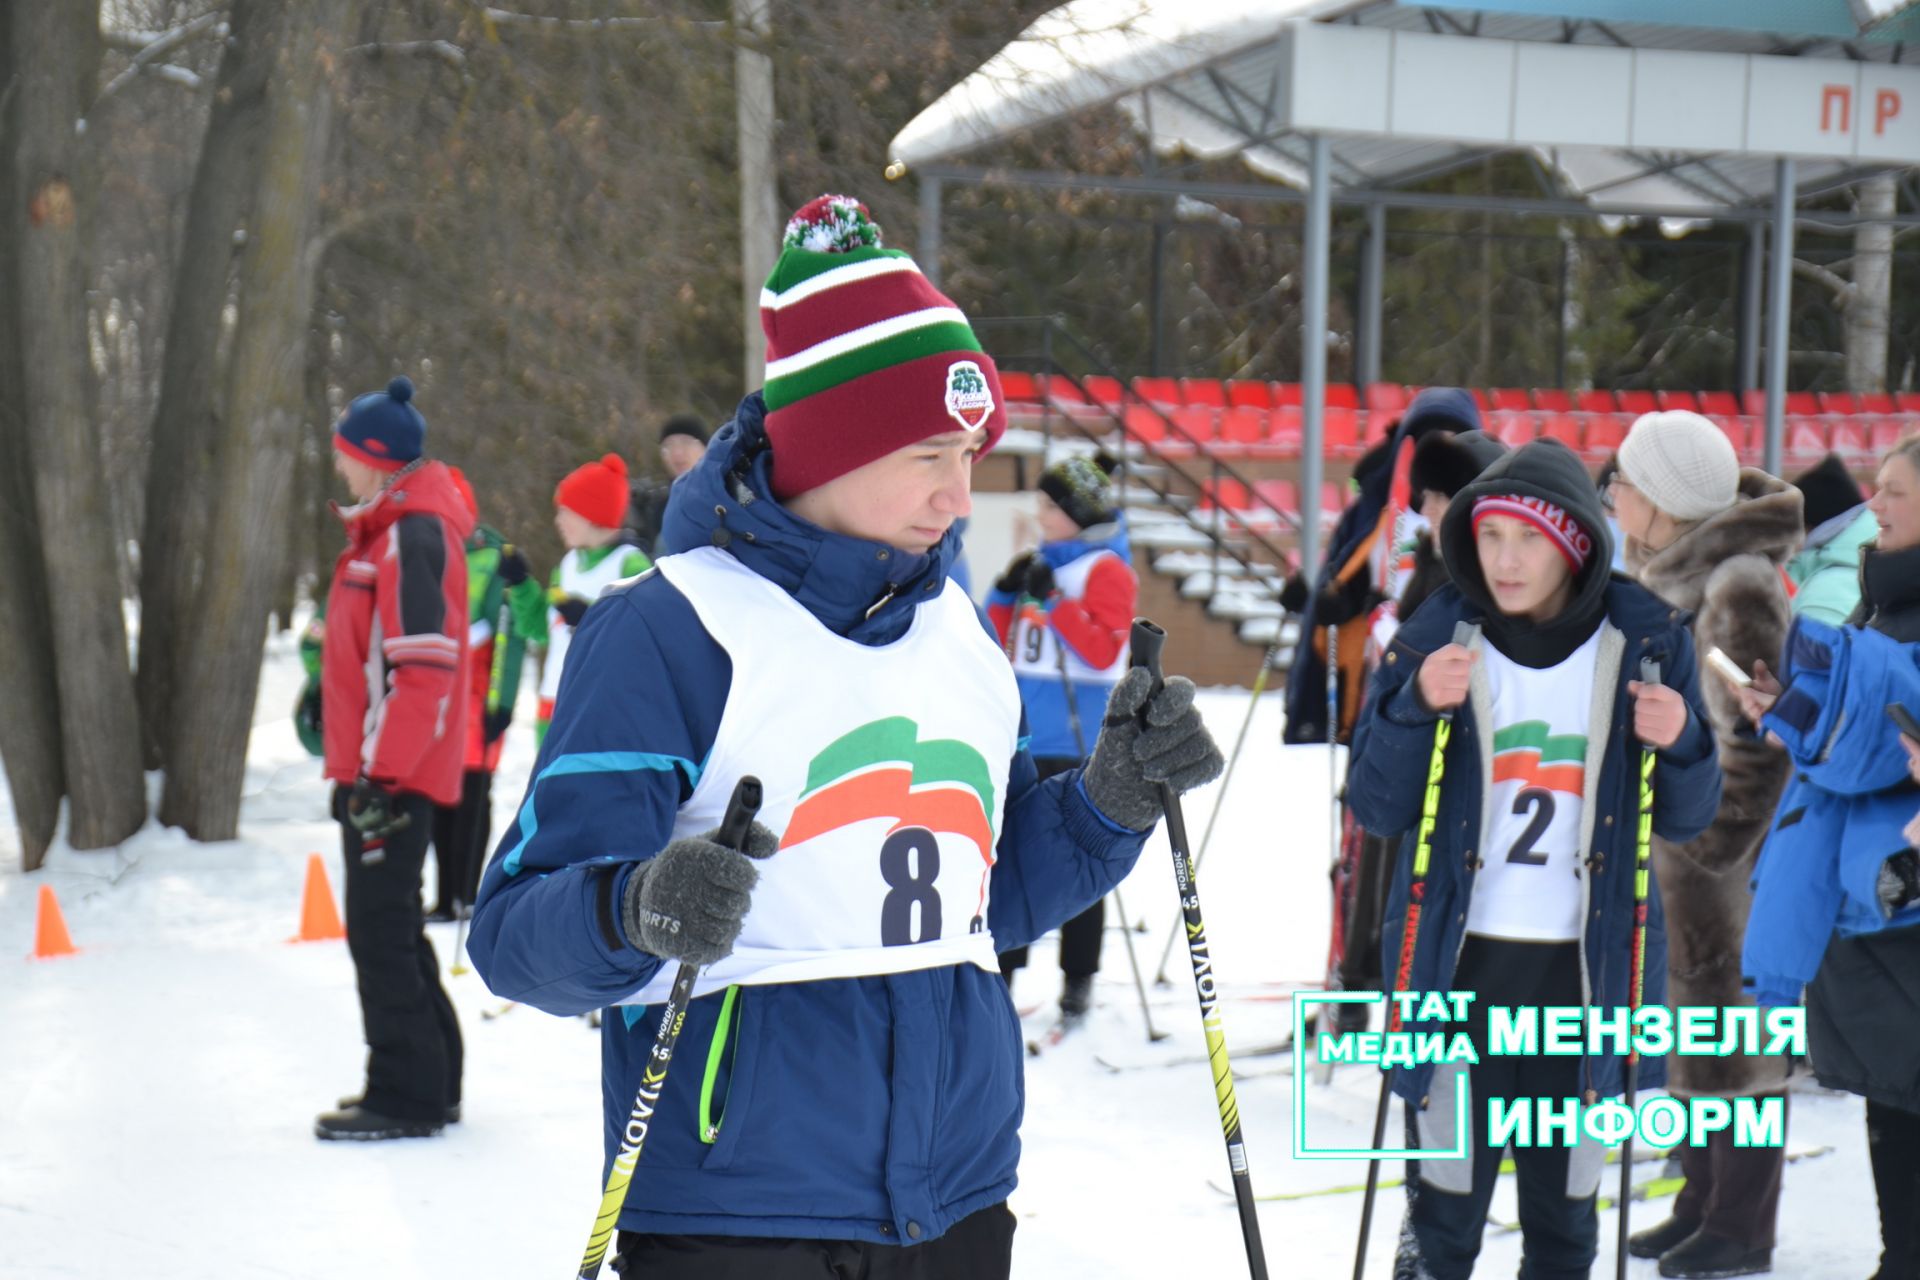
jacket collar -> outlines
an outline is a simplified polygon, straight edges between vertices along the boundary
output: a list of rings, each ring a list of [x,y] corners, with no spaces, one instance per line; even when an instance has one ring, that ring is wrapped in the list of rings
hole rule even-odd
[[[959,546],[959,532],[953,528],[929,553],[907,553],[884,544],[830,532],[790,512],[773,497],[770,477],[772,450],[764,428],[765,407],[757,391],[742,401],[733,420],[719,430],[700,463],[673,483],[663,523],[663,537],[669,554],[707,546],[720,546],[753,571],[782,588],[832,632],[864,644],[879,645],[898,639],[911,623],[915,607],[939,594]]]

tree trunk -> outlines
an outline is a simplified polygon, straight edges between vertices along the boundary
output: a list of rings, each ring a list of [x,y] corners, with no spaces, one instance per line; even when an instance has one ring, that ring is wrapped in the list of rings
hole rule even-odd
[[[68,841],[81,850],[117,844],[142,826],[146,812],[139,729],[98,429],[94,416],[86,314],[87,276],[84,237],[93,207],[77,123],[91,98],[99,52],[97,10],[87,4],[39,3],[13,6],[17,75],[12,86],[18,126],[14,159],[15,202],[9,220],[15,236],[23,403],[42,556],[48,588],[65,779],[70,802]]]
[[[205,540],[205,519],[211,505],[185,496],[207,492],[218,420],[217,397],[224,311],[230,300],[236,233],[246,216],[257,159],[265,90],[275,52],[260,26],[257,0],[233,0],[228,40],[190,195],[172,301],[152,430],[140,578],[142,632],[137,683],[148,765],[162,766],[160,746],[167,741],[183,651],[181,636],[199,578],[198,552]]]
[[[1886,391],[1891,300],[1894,227],[1889,222],[1858,225],[1854,233],[1853,287],[1845,313],[1845,348],[1848,390],[1859,393],[1877,393]],[[1897,207],[1896,175],[1886,174],[1867,179],[1858,189],[1858,211],[1865,216],[1891,216]]]
[[[275,66],[268,89],[249,236],[241,258],[236,331],[227,380],[224,430],[215,455],[212,507],[202,557],[205,569],[184,636],[182,673],[167,738],[168,771],[161,818],[200,840],[230,839],[236,834],[246,752],[257,692],[265,625],[288,542],[287,500],[303,410],[314,280],[308,253],[334,109],[330,72],[339,65],[341,33],[348,29],[352,0],[266,0],[261,10],[273,13]]]
[[[0,577],[0,625],[8,636],[6,660],[0,662],[0,756],[4,764],[21,842],[24,871],[39,868],[56,829],[64,784],[55,668],[24,417],[17,262],[9,246],[15,187],[11,165],[0,165],[0,261],[0,455],[13,461],[0,469],[0,563],[10,567]],[[0,5],[0,157],[15,154],[17,111],[8,107],[15,72],[12,10]]]

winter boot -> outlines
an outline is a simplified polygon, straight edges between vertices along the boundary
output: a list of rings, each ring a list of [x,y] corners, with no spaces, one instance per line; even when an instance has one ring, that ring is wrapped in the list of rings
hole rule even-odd
[[[1750,1248],[1736,1240],[1708,1232],[1702,1229],[1659,1257],[1658,1274],[1671,1280],[1715,1280],[1719,1278],[1763,1274],[1771,1271],[1771,1248]]]
[[[337,1101],[337,1106],[341,1112],[360,1107],[364,1102],[364,1094],[340,1097]],[[448,1106],[445,1113],[445,1123],[450,1125],[460,1123],[461,1117],[461,1107],[459,1103],[455,1103]]]
[[[1091,1008],[1093,975],[1066,975],[1060,1000],[1060,1008],[1064,1018],[1083,1018]]]
[[[1629,1237],[1628,1250],[1630,1255],[1637,1258],[1658,1258],[1684,1242],[1700,1229],[1700,1222],[1687,1222],[1670,1217],[1657,1225],[1634,1233]]]
[[[315,1119],[314,1135],[321,1140],[370,1141],[438,1136],[444,1127],[444,1122],[405,1120],[370,1111],[360,1104],[339,1110],[323,1113]]]

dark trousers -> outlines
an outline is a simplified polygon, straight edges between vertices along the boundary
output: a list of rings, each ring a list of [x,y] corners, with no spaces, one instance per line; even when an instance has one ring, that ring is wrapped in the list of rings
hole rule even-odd
[[[1880,1218],[1883,1247],[1880,1267],[1873,1280],[1920,1280],[1920,1115],[1867,1099],[1866,1118],[1870,1154]]]
[[[421,877],[434,807],[426,797],[402,794],[396,805],[411,821],[375,847],[363,847],[362,835],[349,824],[341,823],[345,867],[347,940],[355,968],[368,1053],[364,1104],[369,1110],[399,1119],[439,1121],[449,1107],[460,1101],[463,1048],[457,1017],[440,980],[437,959],[424,930],[420,898]]]
[[[492,773],[474,769],[463,774],[461,799],[456,805],[434,807],[432,842],[439,874],[436,914],[446,914],[454,905],[469,906],[475,901],[479,879],[485,863],[491,832],[490,794]]]
[[[1481,1139],[1489,1098],[1567,1098],[1578,1094],[1580,1057],[1486,1056],[1485,1008],[1491,1005],[1578,1005],[1581,999],[1577,945],[1509,942],[1468,936],[1452,989],[1478,992],[1466,1029],[1483,1061],[1465,1070],[1472,1096],[1468,1114],[1471,1190],[1451,1193],[1421,1180],[1420,1160],[1407,1161],[1407,1223],[1394,1273],[1396,1280],[1464,1280],[1473,1273],[1503,1155]],[[1586,1280],[1597,1253],[1597,1193],[1569,1197],[1570,1150],[1563,1146],[1512,1147],[1524,1244],[1519,1280]],[[1418,1111],[1407,1105],[1408,1149],[1419,1148]]]
[[[1069,977],[1090,976],[1098,973],[1105,922],[1105,902],[1104,896],[1060,927],[1059,963],[1062,973]],[[1002,976],[1010,981],[1013,974],[1028,964],[1028,947],[1017,947],[1001,953],[999,959]],[[1081,766],[1082,759],[1044,758],[1035,761],[1039,778],[1045,779]]]
[[[1004,1202],[970,1214],[936,1240],[906,1247],[853,1241],[620,1233],[614,1271],[621,1276],[662,1280],[1001,1280],[1010,1274],[1012,1241],[1017,1221]]]
[[[1771,1249],[1775,1243],[1775,1225],[1785,1159],[1785,1147],[1735,1147],[1731,1128],[1713,1132],[1707,1145],[1699,1148],[1685,1142],[1676,1149],[1686,1183],[1675,1199],[1672,1215],[1678,1222],[1698,1224],[1711,1234],[1738,1241],[1748,1249]]]

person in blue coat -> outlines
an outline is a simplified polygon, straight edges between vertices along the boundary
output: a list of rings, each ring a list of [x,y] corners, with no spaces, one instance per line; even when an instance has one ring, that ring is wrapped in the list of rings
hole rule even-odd
[[[618,1221],[618,1272],[673,1276],[1002,1278],[1010,1273],[1024,1046],[994,951],[1027,942],[1087,907],[1127,873],[1160,815],[1159,787],[1185,790],[1218,774],[1223,762],[1179,678],[1155,695],[1143,670],[1118,683],[1086,766],[1038,781],[1009,665],[971,603],[947,578],[975,459],[1005,428],[997,375],[966,324],[905,255],[884,249],[862,205],[826,196],[796,214],[762,302],[769,376],[673,490],[664,521],[668,551],[652,572],[607,591],[582,617],[532,782],[480,890],[470,944],[475,966],[496,993],[563,1016],[614,1005],[601,1024],[605,1154],[618,1152],[677,963],[704,965]],[[737,781],[759,777],[766,795],[744,852],[720,846],[715,829]]]
[[[1623,1092],[1623,1056],[1486,1056],[1487,1006],[1629,1006],[1641,744],[1655,748],[1653,831],[1680,842],[1704,831],[1718,807],[1720,777],[1685,614],[1609,570],[1611,548],[1596,494],[1578,458],[1557,441],[1542,439],[1506,456],[1454,497],[1439,533],[1450,579],[1401,626],[1374,679],[1357,733],[1348,791],[1355,814],[1369,831],[1403,835],[1384,927],[1385,972],[1396,975],[1412,889],[1412,861],[1439,715],[1453,715],[1411,965],[1396,990],[1477,992],[1465,1030],[1482,1053],[1479,1065],[1429,1063],[1395,1071],[1392,1090],[1407,1101],[1409,1149],[1446,1149],[1456,1142],[1456,1094],[1469,1091],[1468,1125],[1478,1130],[1490,1099],[1579,1097],[1588,1102]],[[1596,1197],[1604,1149],[1591,1144],[1515,1146],[1526,1277],[1585,1277],[1597,1252]],[[1468,1135],[1471,1159],[1410,1161],[1401,1266],[1410,1274],[1457,1280],[1472,1274],[1502,1153]],[[1664,921],[1656,889],[1648,898],[1643,1004],[1660,1004],[1664,991]],[[1638,1086],[1656,1089],[1664,1079],[1662,1059],[1642,1062]],[[1641,663],[1659,663],[1662,685],[1640,682]],[[1460,1031],[1459,1025],[1413,1022],[1415,1033]],[[1472,624],[1470,644],[1452,640],[1461,622]]]

